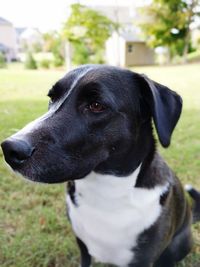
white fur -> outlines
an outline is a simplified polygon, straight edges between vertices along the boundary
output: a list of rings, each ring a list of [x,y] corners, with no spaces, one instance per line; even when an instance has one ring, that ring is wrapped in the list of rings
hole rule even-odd
[[[152,189],[138,188],[134,187],[140,168],[139,166],[134,173],[127,177],[117,177],[110,175],[104,175],[93,173],[89,174],[86,178],[75,181],[77,207],[72,203],[70,197],[67,195],[67,202],[69,209],[69,214],[74,232],[87,246],[90,254],[99,262],[113,264],[119,266],[127,266],[134,257],[133,249],[137,244],[137,239],[140,233],[149,228],[158,218],[162,210],[159,200],[161,195],[165,193],[168,188],[168,184],[156,187]]]
[[[185,190],[187,191],[191,191],[193,189],[192,185],[188,184],[185,185]]]
[[[15,138],[21,139],[25,135],[28,133],[32,132],[38,128],[45,120],[53,115],[60,107],[69,96],[76,85],[83,76],[88,72],[94,68],[91,66],[79,72],[79,75],[77,75],[68,91],[67,92],[62,98],[61,100],[54,104],[52,106],[49,111],[40,117],[26,125],[26,126],[19,131],[13,135],[12,134],[11,138]]]

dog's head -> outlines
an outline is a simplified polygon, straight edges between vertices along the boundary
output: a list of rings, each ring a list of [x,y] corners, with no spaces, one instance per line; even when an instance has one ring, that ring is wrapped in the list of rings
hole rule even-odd
[[[166,87],[151,80],[145,76],[115,67],[92,65],[84,65],[70,72],[56,83],[49,92],[50,99],[48,112],[44,115],[26,126],[21,130],[3,142],[2,147],[6,161],[12,168],[33,181],[52,183],[62,182],[82,178],[92,171],[109,172],[115,172],[116,175],[127,174],[143,160],[154,142],[153,140],[151,123],[152,117],[161,144],[165,147],[169,146],[171,135],[181,113],[182,103],[180,96]]]

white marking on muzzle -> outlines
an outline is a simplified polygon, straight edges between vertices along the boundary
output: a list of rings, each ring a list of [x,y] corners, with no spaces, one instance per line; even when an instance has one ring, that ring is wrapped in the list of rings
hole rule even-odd
[[[83,70],[79,73],[75,79],[67,92],[63,97],[61,100],[54,104],[52,106],[49,111],[40,117],[26,125],[26,126],[16,133],[11,136],[10,138],[20,139],[27,134],[32,132],[38,128],[46,119],[51,117],[61,106],[69,96],[77,84],[84,75],[94,68],[94,67],[91,66]]]

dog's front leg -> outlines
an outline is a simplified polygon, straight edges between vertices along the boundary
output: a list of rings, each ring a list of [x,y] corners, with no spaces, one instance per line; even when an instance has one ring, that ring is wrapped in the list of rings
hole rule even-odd
[[[81,259],[80,267],[91,267],[91,257],[85,244],[78,238],[76,238],[78,246],[79,246]]]
[[[137,263],[129,264],[129,266],[127,267],[154,267],[153,264],[154,263],[145,263],[141,262],[143,263]]]

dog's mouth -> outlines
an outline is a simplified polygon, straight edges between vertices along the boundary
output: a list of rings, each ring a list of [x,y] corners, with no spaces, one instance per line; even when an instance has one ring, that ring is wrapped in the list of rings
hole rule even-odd
[[[59,171],[53,171],[51,170],[38,172],[38,170],[34,170],[33,167],[30,171],[30,169],[18,170],[14,170],[15,172],[24,178],[33,182],[49,184],[55,184],[64,183],[71,180],[76,180],[81,179],[88,175],[90,172],[91,171],[87,171],[83,173],[74,175],[67,173],[69,174]]]
[[[70,180],[76,180],[84,178],[84,177],[90,173],[90,169],[82,170],[78,170],[78,168],[76,168],[76,170],[69,169],[67,168],[68,164],[60,163],[58,160],[56,163],[52,164],[43,160],[38,161],[33,156],[25,160],[15,163],[11,162],[7,160],[6,161],[12,171],[14,171],[17,175],[18,176],[22,177],[26,180],[28,180],[32,182],[48,184],[53,184],[64,183]]]
[[[46,157],[42,154],[45,152],[37,148],[37,149],[26,140],[18,139],[11,137],[3,142],[1,145],[3,152],[5,160],[12,170],[27,179],[35,182],[48,183],[58,183],[66,181],[65,176],[61,169],[57,167],[57,164],[54,165],[49,163],[47,159],[43,161],[41,157]]]
[[[19,132],[4,141],[1,145],[5,160],[15,172],[19,173],[27,179],[37,182],[44,183],[62,183],[71,180],[83,179],[86,176],[100,164],[108,159],[110,154],[110,151],[108,147],[100,142],[93,142],[96,141],[84,142],[79,140],[76,142],[71,142],[67,139],[64,141],[61,137],[56,139],[54,132],[51,136],[47,129],[43,130],[37,128],[35,131],[32,131],[25,134]]]

